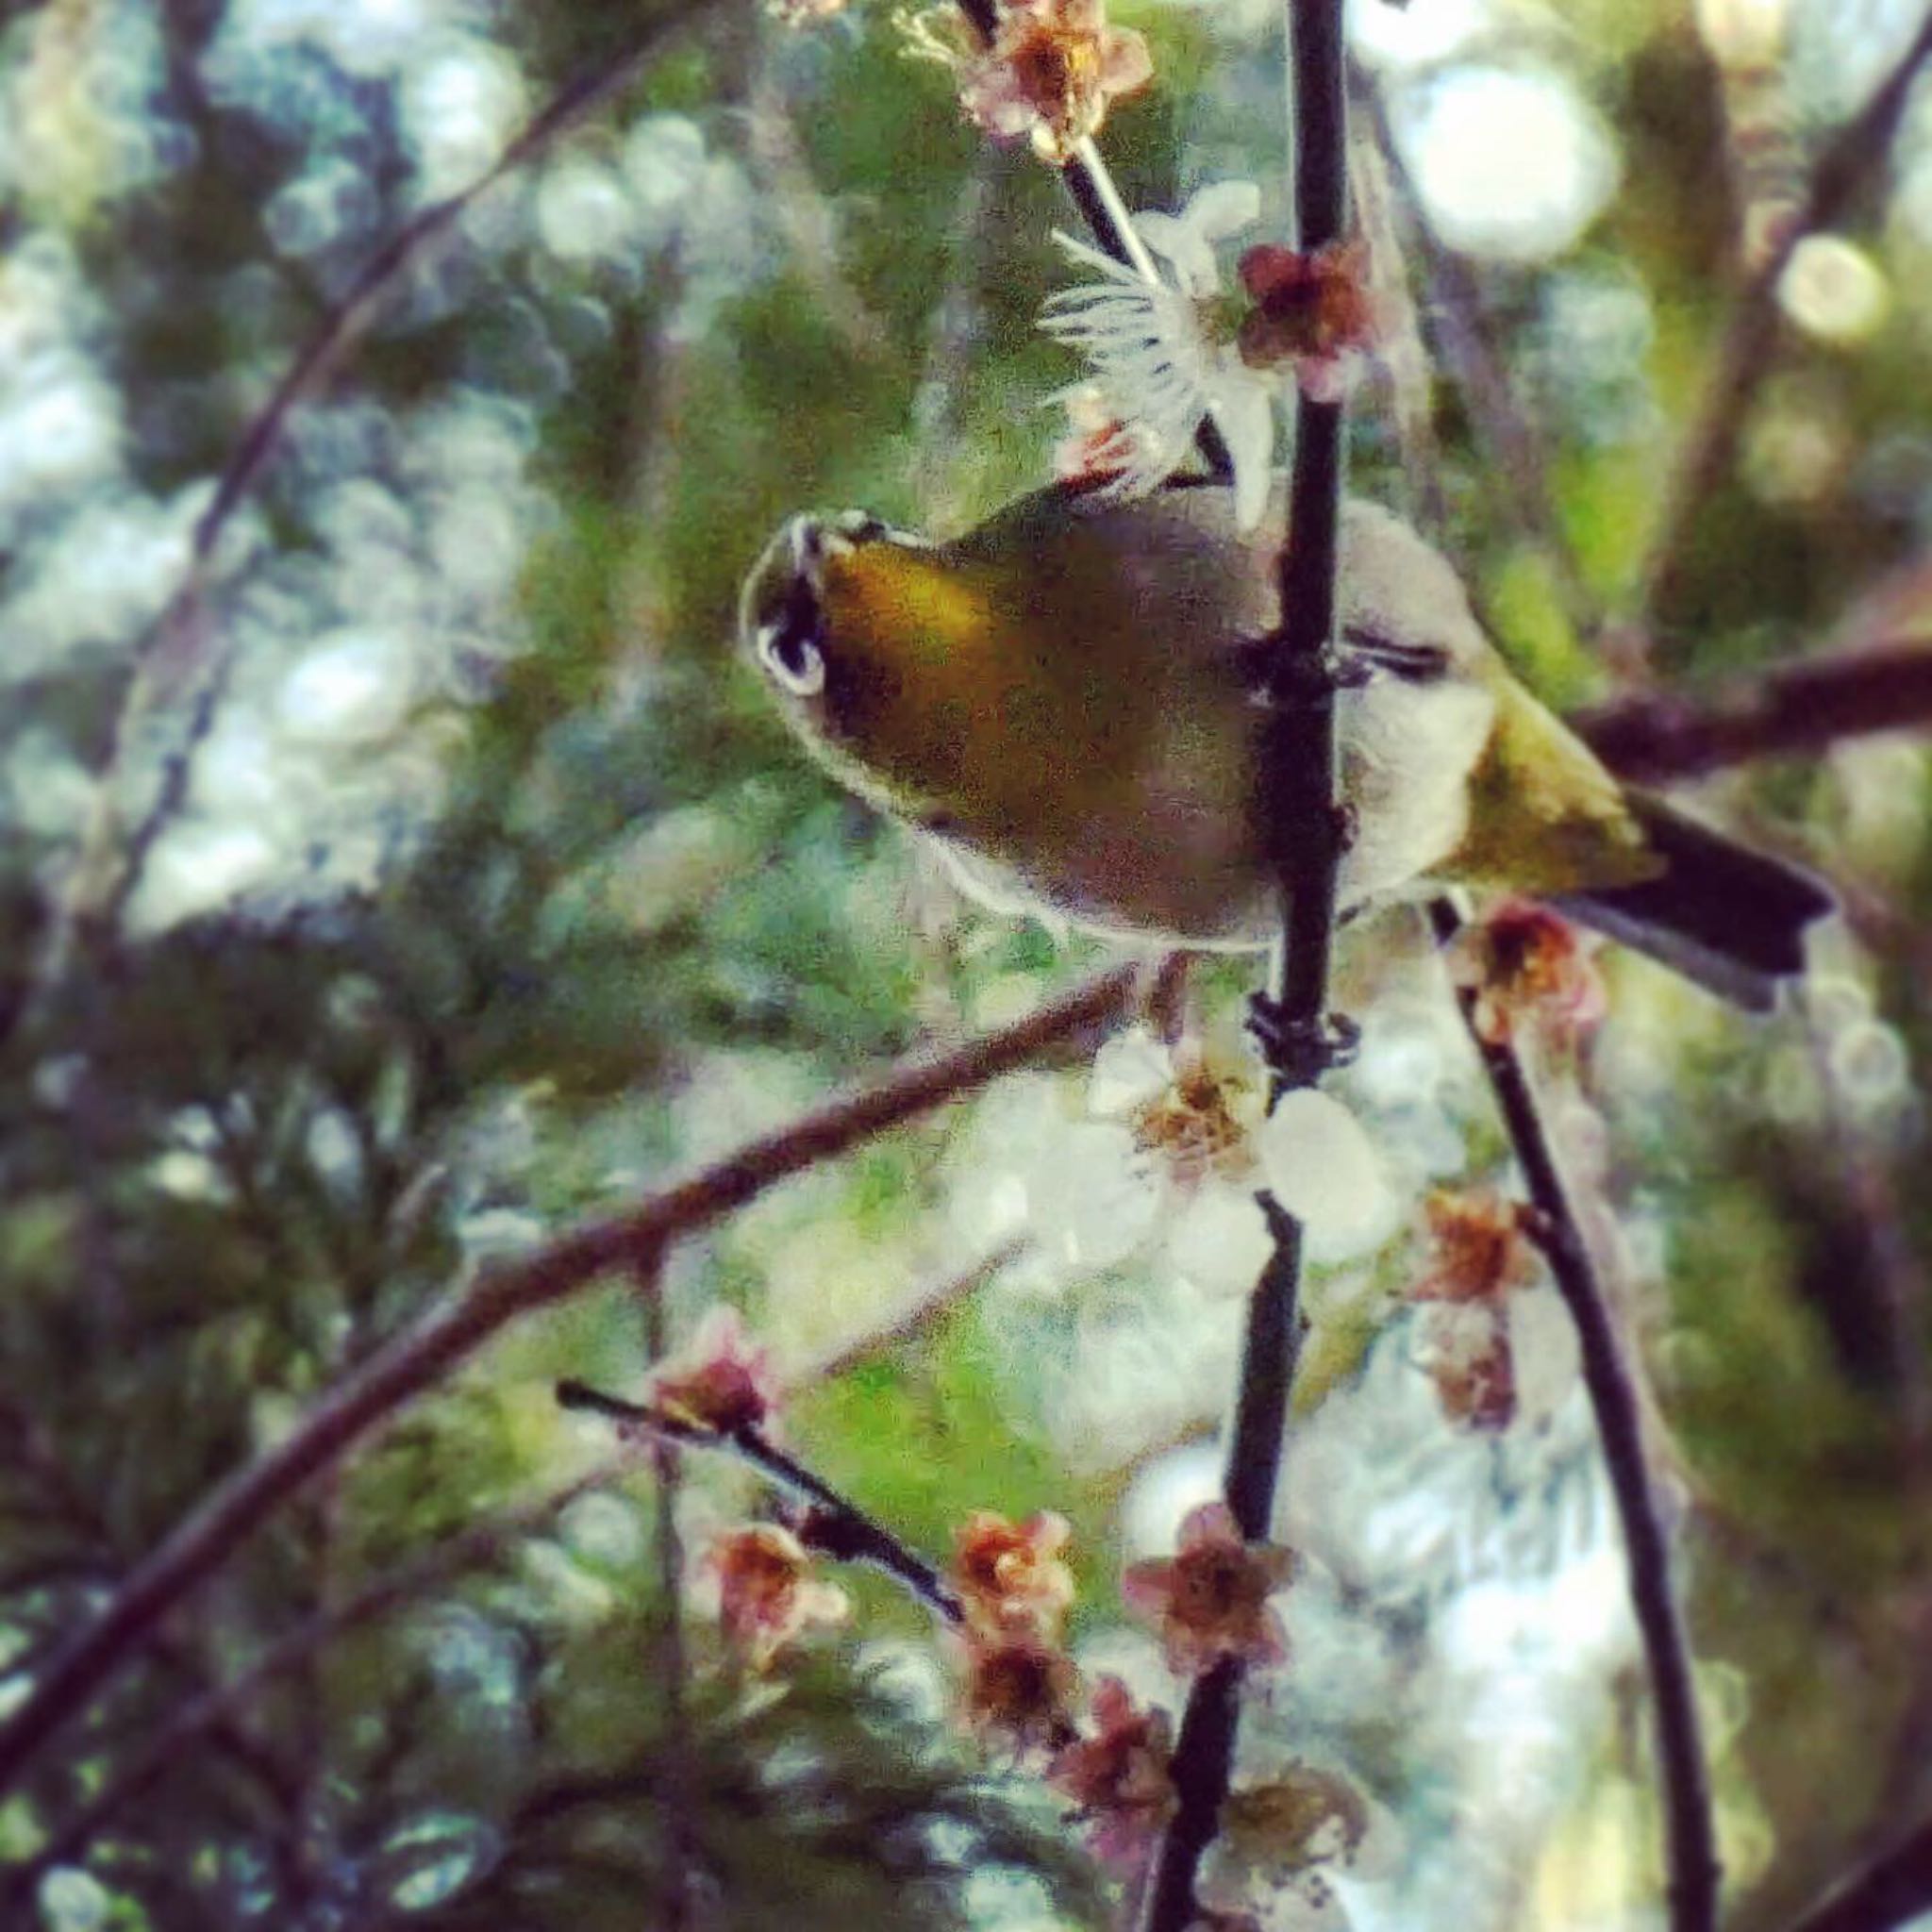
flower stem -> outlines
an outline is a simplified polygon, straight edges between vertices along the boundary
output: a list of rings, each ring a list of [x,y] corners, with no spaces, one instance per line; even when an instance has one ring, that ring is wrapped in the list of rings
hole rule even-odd
[[[1645,1653],[1655,1703],[1658,1766],[1664,1803],[1671,1932],[1711,1932],[1717,1922],[1722,1870],[1715,1846],[1710,1796],[1687,1640],[1672,1580],[1668,1542],[1645,1457],[1638,1390],[1575,1215],[1571,1195],[1524,1066],[1508,1041],[1492,1041],[1474,1024],[1479,987],[1458,989],[1458,1001],[1493,1090],[1541,1225],[1538,1236],[1576,1333],[1586,1384],[1624,1533],[1630,1594]],[[1454,906],[1440,897],[1430,904],[1430,921],[1439,944],[1451,942],[1463,924]]]
[[[1061,173],[1070,196],[1100,249],[1153,285],[1163,280],[1154,259],[1133,226],[1131,215],[1094,141],[1088,135],[1076,143]],[[1232,458],[1221,431],[1210,417],[1203,420],[1196,433],[1196,444],[1209,471],[1219,477],[1233,475]],[[985,44],[991,46],[998,36],[998,0],[958,0],[959,8]]]
[[[571,1379],[557,1384],[556,1399],[564,1408],[597,1414],[626,1431],[640,1431],[677,1443],[736,1455],[778,1486],[809,1502],[821,1514],[803,1541],[839,1559],[868,1562],[895,1578],[949,1624],[963,1622],[963,1606],[934,1567],[882,1524],[752,1426],[723,1433],[686,1424],[668,1415]]]

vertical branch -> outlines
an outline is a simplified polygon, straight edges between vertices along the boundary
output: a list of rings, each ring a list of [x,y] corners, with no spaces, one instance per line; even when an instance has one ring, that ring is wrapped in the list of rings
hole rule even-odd
[[[1305,1033],[1322,1025],[1329,974],[1341,837],[1336,808],[1334,675],[1329,651],[1335,625],[1337,545],[1341,494],[1343,406],[1299,395],[1288,533],[1277,565],[1282,614],[1266,685],[1270,712],[1263,748],[1265,819],[1285,902],[1284,945],[1275,990],[1279,1021]],[[1346,217],[1346,114],[1341,8],[1337,0],[1290,0],[1288,14],[1293,122],[1296,247],[1310,255],[1341,240]],[[1325,1066],[1277,1069],[1277,1091],[1312,1083]]]
[[[1920,1818],[1890,1850],[1867,1865],[1845,1876],[1790,1928],[1790,1932],[1890,1932],[1932,1908],[1932,1819]]]
[[[1257,802],[1282,891],[1284,935],[1273,993],[1255,1001],[1255,1023],[1273,1074],[1271,1099],[1317,1082],[1346,1044],[1349,1031],[1325,1012],[1343,832],[1336,794],[1335,681],[1331,651],[1343,459],[1343,408],[1301,395],[1299,399],[1288,534],[1279,558],[1280,623],[1271,645]],[[1298,1342],[1302,1229],[1270,1194],[1259,1197],[1276,1246],[1250,1299],[1224,1488],[1226,1502],[1244,1541],[1264,1541],[1272,1524]],[[1145,1932],[1178,1932],[1194,1919],[1197,1874],[1228,1790],[1240,1715],[1241,1665],[1225,1658],[1196,1680],[1184,1713],[1172,1767],[1177,1806],[1155,1856],[1141,1917]],[[1298,249],[1308,254],[1341,240],[1346,218],[1346,115],[1341,0],[1289,0],[1288,29]]]
[[[1709,1932],[1717,1924],[1721,1869],[1715,1846],[1709,1790],[1687,1639],[1672,1581],[1668,1543],[1644,1450],[1639,1392],[1575,1216],[1558,1159],[1540,1112],[1527,1073],[1511,1044],[1489,1040],[1474,1022],[1478,989],[1459,989],[1457,997],[1501,1110],[1538,1216],[1538,1237],[1577,1335],[1584,1375],[1625,1542],[1628,1583],[1653,1690],[1658,1769],[1664,1807],[1671,1932]],[[1439,944],[1447,945],[1462,928],[1459,915],[1447,900],[1431,901],[1430,921]]]

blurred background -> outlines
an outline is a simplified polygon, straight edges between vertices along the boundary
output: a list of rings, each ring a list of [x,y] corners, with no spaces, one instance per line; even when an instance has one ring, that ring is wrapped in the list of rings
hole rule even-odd
[[[880,5],[790,23],[732,1],[510,8],[470,0],[46,0],[0,11],[0,1709],[170,1526],[440,1292],[892,1063],[1017,1017],[1109,956],[961,906],[916,851],[807,765],[728,647],[738,579],[781,513],[853,504],[949,532],[1047,477],[1073,362],[1034,328],[1072,214],[1049,169],[985,142]],[[275,1517],[0,1803],[11,1924],[93,1930],[938,1925],[1038,1932],[1105,1924],[1108,1894],[1055,1798],[973,1744],[925,1617],[860,1574],[850,1627],[750,1685],[663,1580],[758,1497],[742,1473],[689,1459],[672,1492],[550,1394],[559,1374],[635,1392],[661,1339],[621,1283],[512,1330]],[[1387,126],[1381,200],[1426,353],[1356,406],[1354,487],[1429,519],[1525,676],[1568,707],[1648,676],[1697,692],[1793,658],[1924,639],[1932,590],[1932,99],[1912,104],[1832,224],[1794,250],[1727,460],[1681,505],[1663,487],[1700,412],[1731,296],[1805,198],[1814,161],[1920,28],[1917,0],[1359,0],[1351,17],[1366,128]],[[1774,1925],[1932,1797],[1932,1421],[1923,1169],[1932,911],[1925,743],[1909,729],[1707,779],[1693,802],[1833,877],[1846,899],[1801,1008],[1758,1025],[1614,953],[1611,1010],[1559,1120],[1649,1366],[1738,1925]],[[1561,1309],[1544,1285],[1513,1300],[1514,1415],[1474,1419],[1443,1399],[1439,1317],[1412,1302],[1424,1191],[1510,1178],[1498,1123],[1438,968],[1400,914],[1346,935],[1341,1002],[1366,1028],[1341,1091],[1384,1158],[1384,1190],[1321,1248],[1282,1532],[1307,1558],[1287,1606],[1292,1658],[1251,1713],[1244,1774],[1306,1765],[1348,1780],[1371,1823],[1353,1866],[1263,1874],[1248,1895],[1265,1926],[1639,1927],[1662,1923],[1645,1699],[1616,1534]],[[780,1189],[670,1260],[663,1324],[673,1343],[716,1301],[740,1307],[794,1387],[787,1441],[922,1549],[943,1557],[967,1509],[1060,1509],[1074,1524],[1077,1656],[1173,1706],[1158,1644],[1121,1610],[1116,1579],[1213,1489],[1254,1230],[1212,1192],[1178,1198],[1122,1161],[1087,1042]],[[1132,208],[1176,209],[1205,181],[1254,178],[1282,231],[1283,75],[1274,7],[1146,2],[1115,14],[1149,40],[1155,83],[1115,106],[1103,141]],[[533,114],[643,49],[632,75],[371,282],[391,238],[491,167]],[[361,291],[367,315],[234,491],[217,488],[306,344]],[[1245,968],[1218,964],[1192,992],[1234,1088]],[[284,1643],[248,1695],[207,1700]]]

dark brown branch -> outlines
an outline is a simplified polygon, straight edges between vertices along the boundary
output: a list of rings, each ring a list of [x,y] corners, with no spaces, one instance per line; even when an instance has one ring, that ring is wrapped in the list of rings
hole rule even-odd
[[[1634,696],[1573,714],[1568,721],[1618,774],[1641,782],[1682,780],[1759,758],[1814,753],[1843,738],[1932,725],[1932,648],[1901,644],[1813,661],[1783,664],[1709,702],[1686,700],[1660,692]]]
[[[0,1727],[0,1791],[13,1787],[42,1748],[153,1635],[160,1620],[305,1484],[511,1322],[565,1300],[616,1271],[645,1263],[670,1242],[710,1226],[777,1183],[983,1085],[1081,1033],[1117,1021],[1134,1000],[1140,974],[1131,967],[1108,972],[1023,1021],[935,1059],[904,1067],[877,1084],[833,1102],[657,1194],[633,1210],[563,1237],[525,1258],[486,1271],[461,1294],[426,1314],[340,1381],[283,1442],[216,1487],[129,1575],[100,1614],[56,1657],[25,1700]]]
[[[963,1606],[934,1567],[879,1521],[751,1426],[724,1433],[687,1424],[675,1418],[571,1379],[557,1385],[556,1399],[564,1408],[600,1415],[626,1432],[736,1456],[776,1486],[809,1503],[817,1513],[806,1542],[841,1560],[867,1562],[893,1577],[945,1622],[956,1624],[963,1621]]]
[[[1698,510],[1733,467],[1749,405],[1776,348],[1780,325],[1776,289],[1801,240],[1840,221],[1897,135],[1920,69],[1932,53],[1932,7],[1888,78],[1829,142],[1813,172],[1807,195],[1737,298],[1704,391],[1700,413],[1686,438],[1673,475],[1666,486],[1650,552],[1641,572],[1633,605],[1639,643],[1673,598],[1696,541]]]
[[[1333,641],[1343,456],[1342,408],[1299,396],[1288,528],[1277,566],[1282,615],[1271,647],[1259,781],[1283,900],[1284,941],[1273,996],[1257,1002],[1257,1025],[1272,1072],[1271,1104],[1288,1091],[1315,1084],[1335,1058],[1339,1038],[1326,1008],[1342,835],[1337,802]],[[1275,1246],[1250,1300],[1224,1486],[1225,1500],[1244,1541],[1264,1541],[1271,1532],[1299,1338],[1300,1225],[1266,1191],[1259,1197]],[[1176,1807],[1158,1847],[1140,1909],[1144,1932],[1180,1932],[1197,1917],[1194,1887],[1229,1788],[1240,1718],[1241,1666],[1227,1658],[1197,1679],[1186,1703],[1171,1769]],[[1341,0],[1288,0],[1288,42],[1295,161],[1296,246],[1309,254],[1341,240],[1346,221],[1347,124]]]
[[[1932,1909],[1932,1818],[1926,1818],[1877,1859],[1837,1884],[1790,1928],[1790,1932],[1886,1932]]]
[[[1711,1932],[1717,1922],[1721,1871],[1715,1845],[1709,1788],[1687,1641],[1672,1581],[1668,1543],[1644,1450],[1638,1391],[1525,1069],[1511,1044],[1491,1040],[1476,1023],[1479,988],[1458,989],[1458,1002],[1497,1100],[1537,1215],[1537,1236],[1577,1335],[1582,1368],[1624,1539],[1629,1591],[1647,1661],[1654,1700],[1659,1774],[1664,1802],[1670,1924],[1674,1932]],[[1439,943],[1446,946],[1461,929],[1461,917],[1446,899],[1432,901],[1429,917]]]

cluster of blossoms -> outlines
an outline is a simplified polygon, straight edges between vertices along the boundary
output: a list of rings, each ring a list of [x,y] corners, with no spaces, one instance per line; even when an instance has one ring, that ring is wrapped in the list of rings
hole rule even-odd
[[[814,1555],[793,1526],[764,1521],[723,1532],[713,1540],[699,1564],[694,1596],[714,1609],[728,1645],[751,1669],[763,1674],[811,1630],[843,1624],[851,1607],[844,1591],[814,1574]],[[740,1441],[769,1435],[776,1413],[778,1384],[768,1352],[750,1340],[736,1310],[721,1305],[708,1309],[684,1349],[659,1365],[647,1382],[645,1407],[678,1432],[696,1430]]]
[[[1081,1108],[1071,1108],[1065,1084],[1046,1076],[1013,1082],[989,1109],[969,1144],[955,1210],[976,1241],[1000,1241],[1024,1230],[1039,1268],[1057,1285],[1072,1274],[1091,1274],[1136,1257],[1213,1297],[1246,1292],[1273,1246],[1256,1194],[1264,1186],[1307,1227],[1312,1252],[1324,1262],[1367,1251],[1394,1230],[1398,1216],[1382,1167],[1358,1121],[1326,1094],[1297,1094],[1269,1116],[1255,1071],[1229,1035],[1168,1043],[1134,1028],[1109,1041],[1095,1058]]]
[[[1006,0],[994,16],[993,37],[988,41],[959,7],[947,4],[911,17],[906,24],[908,45],[915,54],[940,61],[953,72],[965,114],[997,139],[1029,138],[1038,156],[1054,165],[1064,165],[1102,126],[1110,98],[1136,92],[1151,78],[1152,66],[1145,42],[1137,31],[1108,26],[1103,0]]]
[[[1594,942],[1549,908],[1525,900],[1507,900],[1460,933],[1446,956],[1453,982],[1473,999],[1473,1024],[1479,1037],[1491,1044],[1506,1044],[1524,1035],[1557,1050],[1573,1050],[1590,1036],[1607,1012],[1607,992],[1593,959]]]
[[[1062,1556],[1071,1535],[1066,1520],[1051,1512],[1040,1512],[1020,1525],[991,1511],[974,1511],[958,1536],[952,1577],[963,1611],[959,1627],[966,1675],[965,1708],[970,1724],[981,1734],[997,1736],[1024,1750],[1059,1745],[1071,1732],[1070,1709],[1076,1685],[1075,1672],[1061,1644],[1064,1621],[1074,1596],[1074,1577]]]
[[[1099,1674],[1085,1685],[1064,1641],[1075,1592],[1065,1518],[1043,1510],[1020,1523],[981,1509],[961,1525],[946,1580],[930,1597],[952,1625],[963,1670],[962,1719],[976,1735],[1008,1748],[1065,1799],[1094,1857],[1137,1885],[1174,1808],[1173,1718],[1140,1701],[1119,1676]],[[1124,1604],[1157,1629],[1170,1671],[1186,1681],[1225,1665],[1272,1669],[1287,1659],[1287,1635],[1274,1600],[1297,1567],[1291,1550],[1244,1541],[1228,1508],[1217,1502],[1194,1509],[1181,1524],[1174,1556],[1129,1566],[1121,1582]],[[1316,1902],[1335,1863],[1353,1863],[1362,1832],[1360,1798],[1335,1775],[1298,1764],[1231,1795],[1201,1923],[1229,1927],[1251,1924],[1246,1904],[1262,1893]],[[851,1608],[845,1591],[815,1574],[815,1563],[841,1544],[815,1533],[816,1510],[793,1521],[762,1521],[716,1537],[699,1566],[699,1583],[733,1652],[750,1671],[767,1673],[809,1632],[844,1623]],[[661,1364],[650,1379],[644,1410],[678,1436],[711,1436],[768,1463],[777,1389],[770,1361],[731,1309],[708,1313],[686,1348]],[[1198,1177],[1229,1159],[1253,1167],[1238,1099],[1194,1061],[1181,1076],[1141,1091],[1120,1065],[1103,1071],[1129,1107],[1141,1145]],[[1479,1262],[1457,1251],[1442,1267],[1472,1294],[1476,1273],[1507,1278],[1503,1261]]]
[[[1537,1278],[1537,1258],[1530,1232],[1532,1210],[1486,1191],[1440,1191],[1429,1197],[1424,1209],[1432,1253],[1432,1267],[1411,1291],[1413,1300],[1437,1305],[1424,1351],[1446,1415],[1473,1428],[1495,1430],[1507,1427],[1516,1414],[1517,1387],[1507,1304],[1510,1293]]]
[[[1241,526],[1257,525],[1266,506],[1276,444],[1276,404],[1285,396],[1284,375],[1314,400],[1337,404],[1383,329],[1364,244],[1355,240],[1306,253],[1266,242],[1249,247],[1236,262],[1236,288],[1224,287],[1215,251],[1259,218],[1260,192],[1252,182],[1228,181],[1203,188],[1178,215],[1148,210],[1132,217],[1140,260],[1125,262],[1062,233],[1058,243],[1098,280],[1050,297],[1041,326],[1091,361],[1091,378],[1059,392],[1073,419],[1056,468],[1121,496],[1146,492],[1162,483],[1187,457],[1205,420],[1212,421],[1232,460]],[[982,16],[951,1],[905,19],[909,50],[950,69],[966,116],[997,140],[1029,139],[1041,159],[1064,167],[1102,126],[1110,100],[1141,89],[1153,73],[1141,35],[1108,25],[1101,0],[988,0]],[[813,11],[817,0],[777,0],[794,17]],[[1147,251],[1165,267],[1157,276]]]
[[[951,1624],[962,1673],[961,1714],[969,1729],[1010,1751],[1065,1797],[1095,1855],[1135,1882],[1174,1809],[1173,1719],[1111,1675],[1083,1679],[1065,1643],[1074,1589],[1066,1520],[1045,1511],[1021,1522],[976,1510],[959,1530],[946,1593],[932,1596]],[[1319,1121],[1299,1121],[1293,1106],[1267,1119],[1246,1064],[1192,1041],[1175,1047],[1130,1031],[1095,1058],[1085,1119],[1059,1127],[1104,1142],[1107,1158],[1167,1202],[1244,1204],[1265,1184],[1317,1230],[1361,1129],[1325,1095],[1294,1095],[1295,1106],[1324,1109]],[[1502,1430],[1517,1411],[1509,1303],[1539,1274],[1535,1212],[1487,1192],[1438,1192],[1425,1206],[1431,1257],[1410,1297],[1427,1307],[1429,1370],[1445,1414],[1472,1430]],[[1215,1502],[1186,1517],[1172,1557],[1132,1564],[1122,1578],[1122,1601],[1156,1629],[1169,1671],[1185,1682],[1223,1667],[1276,1669],[1289,1656],[1278,1597],[1297,1568],[1291,1550],[1245,1541],[1227,1507]],[[1358,1868],[1364,1802],[1344,1778],[1312,1766],[1292,1764],[1231,1794],[1201,1903],[1232,1925],[1258,1894],[1291,1897],[1320,1912],[1337,1867]],[[1602,988],[1571,928],[1539,908],[1508,904],[1463,936],[1453,969],[1474,1001],[1482,1038],[1581,1040],[1602,1011]],[[726,1639],[752,1669],[763,1672],[808,1632],[847,1619],[846,1593],[814,1574],[814,1563],[840,1548],[803,1519],[740,1527],[716,1541],[703,1564]],[[648,1406],[680,1432],[704,1431],[757,1450],[774,1415],[777,1390],[769,1360],[728,1310],[713,1310],[686,1350],[652,1376]],[[1063,1161],[1028,1158],[1025,1184],[1037,1211],[1066,1183],[1080,1224],[1062,1231],[1070,1252],[1089,1245],[1095,1200],[1112,1219],[1119,1209]],[[1252,1254],[1233,1273],[1252,1281]]]
[[[1069,1526],[1050,1512],[1018,1524],[991,1512],[975,1512],[959,1535],[951,1576],[962,1607],[960,1635],[967,1673],[966,1713],[974,1728],[1040,1761],[1048,1784],[1070,1799],[1095,1856],[1129,1874],[1140,1869],[1174,1807],[1170,1772],[1174,1727],[1167,1712],[1140,1706],[1120,1677],[1101,1674],[1091,1686],[1083,1723],[1075,1720],[1078,1673],[1062,1646],[1063,1624],[1074,1596],[1073,1578],[1063,1559]],[[1171,1669],[1189,1678],[1227,1660],[1257,1666],[1279,1664],[1287,1655],[1284,1628],[1269,1600],[1294,1567],[1291,1552],[1244,1542],[1224,1505],[1197,1508],[1183,1524],[1174,1557],[1130,1566],[1122,1582],[1125,1603],[1158,1627]]]

